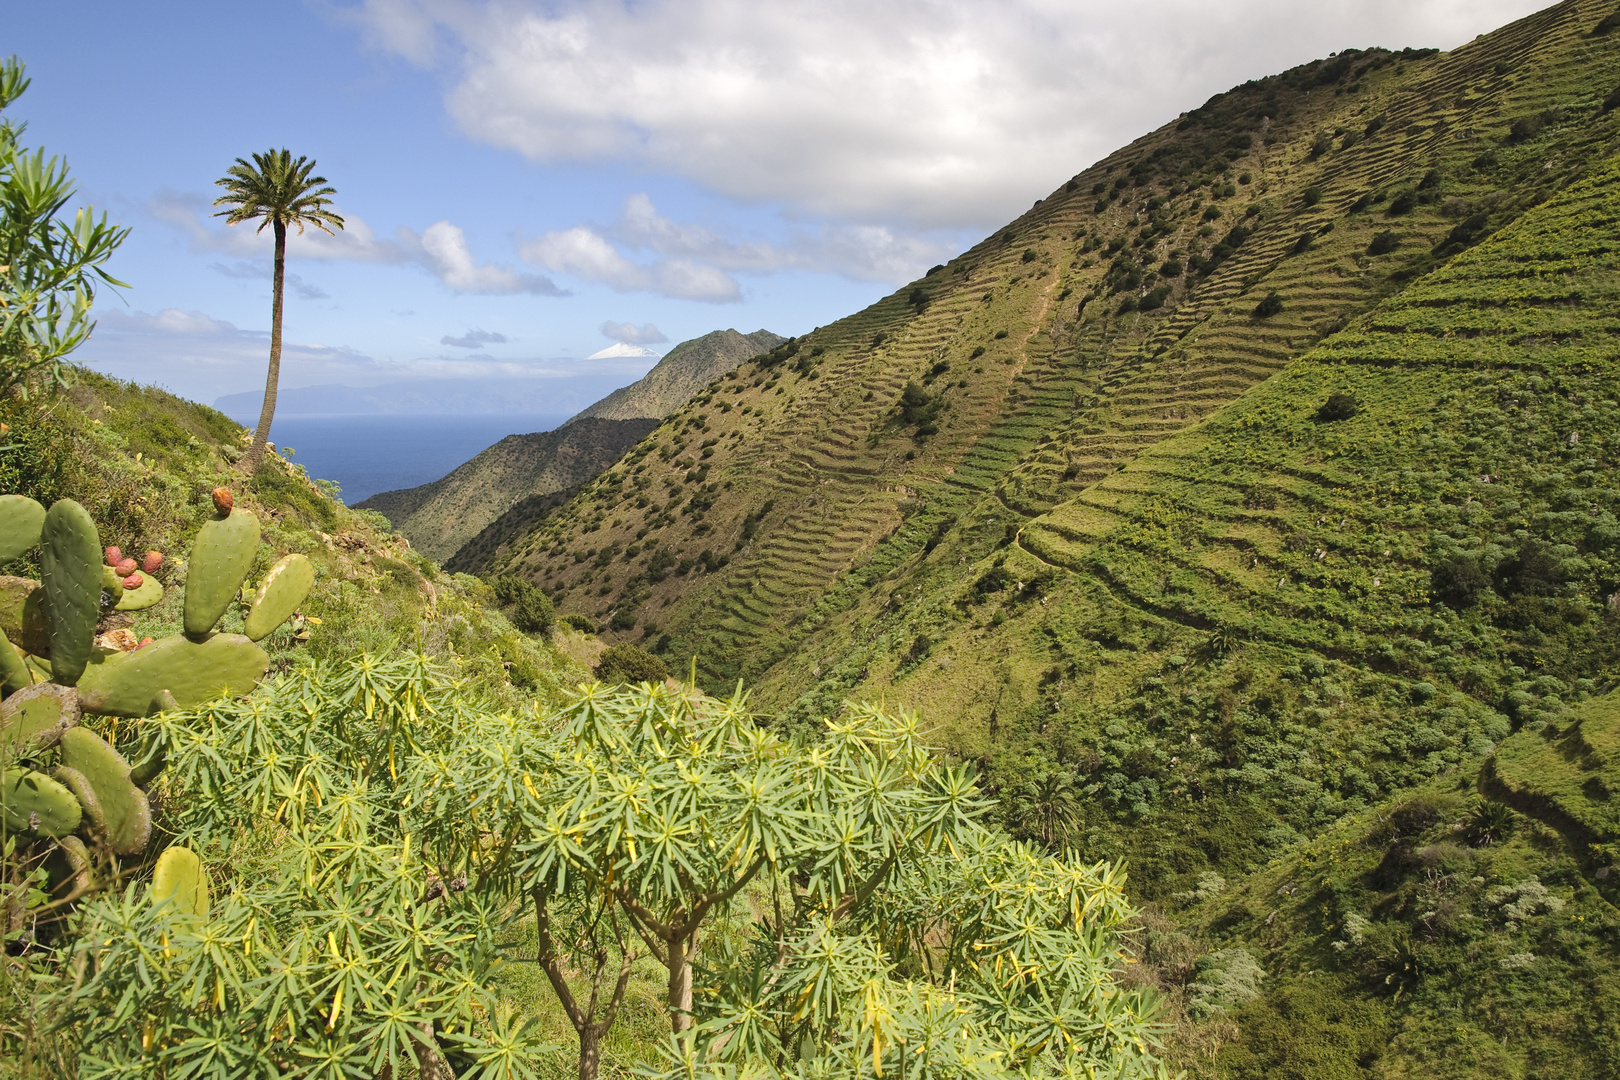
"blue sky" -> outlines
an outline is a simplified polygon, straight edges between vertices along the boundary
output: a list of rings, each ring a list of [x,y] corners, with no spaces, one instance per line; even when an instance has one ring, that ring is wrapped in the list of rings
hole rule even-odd
[[[798,334],[858,309],[982,237],[1105,153],[1233,85],[1351,45],[1451,47],[1542,6],[1520,0],[1432,0],[1057,2],[635,0],[274,2],[234,4],[0,0],[0,53],[23,58],[34,85],[7,114],[30,124],[24,143],[67,155],[86,200],[134,229],[111,269],[133,287],[98,303],[102,323],[78,358],[95,368],[208,401],[261,386],[269,320],[268,238],[211,218],[212,184],[237,157],[280,145],[316,159],[351,227],[335,241],[293,247],[282,386],[371,385],[425,378],[534,377],[600,384],[602,391],[640,376],[651,357],[586,358],[605,349],[666,351],[671,343],[723,327]]]

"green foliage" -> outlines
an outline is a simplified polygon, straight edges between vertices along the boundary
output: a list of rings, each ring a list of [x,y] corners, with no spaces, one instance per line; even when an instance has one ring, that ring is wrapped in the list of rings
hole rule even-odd
[[[520,631],[526,633],[549,634],[556,623],[555,611],[551,599],[529,580],[512,575],[506,575],[495,579],[492,584],[496,601],[506,609],[513,624]]]
[[[1258,319],[1269,318],[1278,314],[1285,308],[1280,295],[1273,289],[1254,307],[1253,316]]]
[[[630,643],[621,642],[613,645],[604,651],[595,668],[596,678],[608,685],[640,683],[644,682],[659,683],[669,677],[669,669],[663,659],[641,647]]]
[[[87,339],[95,325],[89,316],[97,288],[103,285],[122,286],[104,268],[129,231],[109,225],[105,213],[98,219],[88,206],[76,211],[71,225],[58,216],[75,193],[66,161],[18,145],[23,126],[0,118],[0,267],[6,268],[0,274],[0,392],[16,391],[25,394],[41,377],[48,386],[66,388],[72,380],[64,358]],[[22,64],[14,55],[0,63],[0,113],[9,106],[30,86]]]

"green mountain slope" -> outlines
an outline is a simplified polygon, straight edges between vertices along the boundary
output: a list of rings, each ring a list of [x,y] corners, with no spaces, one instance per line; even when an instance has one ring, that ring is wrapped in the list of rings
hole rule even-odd
[[[456,570],[483,570],[487,553],[503,537],[535,520],[591,480],[639,441],[664,417],[686,402],[698,387],[784,339],[764,329],[745,336],[729,328],[678,344],[641,379],[596,402],[553,431],[508,436],[438,480],[414,488],[378,493],[357,506],[383,513],[410,540],[431,557]]]
[[[561,601],[683,662],[691,654],[714,686],[744,675],[763,706],[807,726],[854,696],[919,707],[942,744],[981,762],[1015,833],[1130,861],[1134,892],[1163,906],[1164,955],[1146,953],[1143,971],[1180,997],[1184,1065],[1205,1076],[1613,1075],[1620,1067],[1611,1032],[1620,991],[1603,966],[1620,929],[1595,877],[1605,856],[1546,820],[1517,818],[1500,846],[1470,816],[1483,762],[1514,729],[1563,731],[1570,707],[1613,686],[1620,635],[1620,494],[1611,477],[1620,447],[1620,109],[1620,34],[1594,34],[1613,5],[1568,1],[1441,56],[1351,52],[1236,89],[1096,165],[975,249],[861,313],[779,348],[712,384],[576,498],[496,551],[494,565],[532,575]],[[1212,1004],[1221,947],[1244,948],[1266,974],[1259,997]],[[1502,915],[1534,892],[1533,877],[1572,914],[1540,924]],[[1350,914],[1370,921],[1369,949],[1342,936]],[[1486,774],[1485,793],[1531,811]]]
[[[677,410],[712,380],[751,358],[775,347],[785,339],[779,335],[763,329],[745,335],[728,328],[682,342],[673,348],[640,380],[617,390],[578,413],[569,423],[591,416],[617,420],[665,417]]]

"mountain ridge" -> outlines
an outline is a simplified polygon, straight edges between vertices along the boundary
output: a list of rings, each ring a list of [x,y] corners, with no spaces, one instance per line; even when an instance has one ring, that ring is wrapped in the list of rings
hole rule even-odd
[[[474,557],[458,558],[460,549],[492,528],[501,536],[528,523],[530,515],[559,503],[555,496],[581,488],[658,425],[657,421],[690,399],[690,387],[699,386],[785,339],[763,329],[746,336],[730,328],[679,343],[636,383],[616,389],[549,432],[507,436],[438,480],[413,488],[379,493],[356,505],[383,513],[417,548],[446,565],[476,569]],[[519,517],[501,526],[503,517],[517,508]]]

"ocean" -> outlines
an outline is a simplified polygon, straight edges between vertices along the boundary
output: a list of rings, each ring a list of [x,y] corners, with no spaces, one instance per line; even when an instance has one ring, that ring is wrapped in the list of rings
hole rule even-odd
[[[294,450],[293,462],[304,466],[311,477],[334,481],[340,486],[342,501],[351,506],[381,491],[412,487],[436,480],[507,435],[551,430],[567,419],[566,415],[524,414],[367,414],[352,415],[276,417],[272,425],[270,440],[278,447]]]

